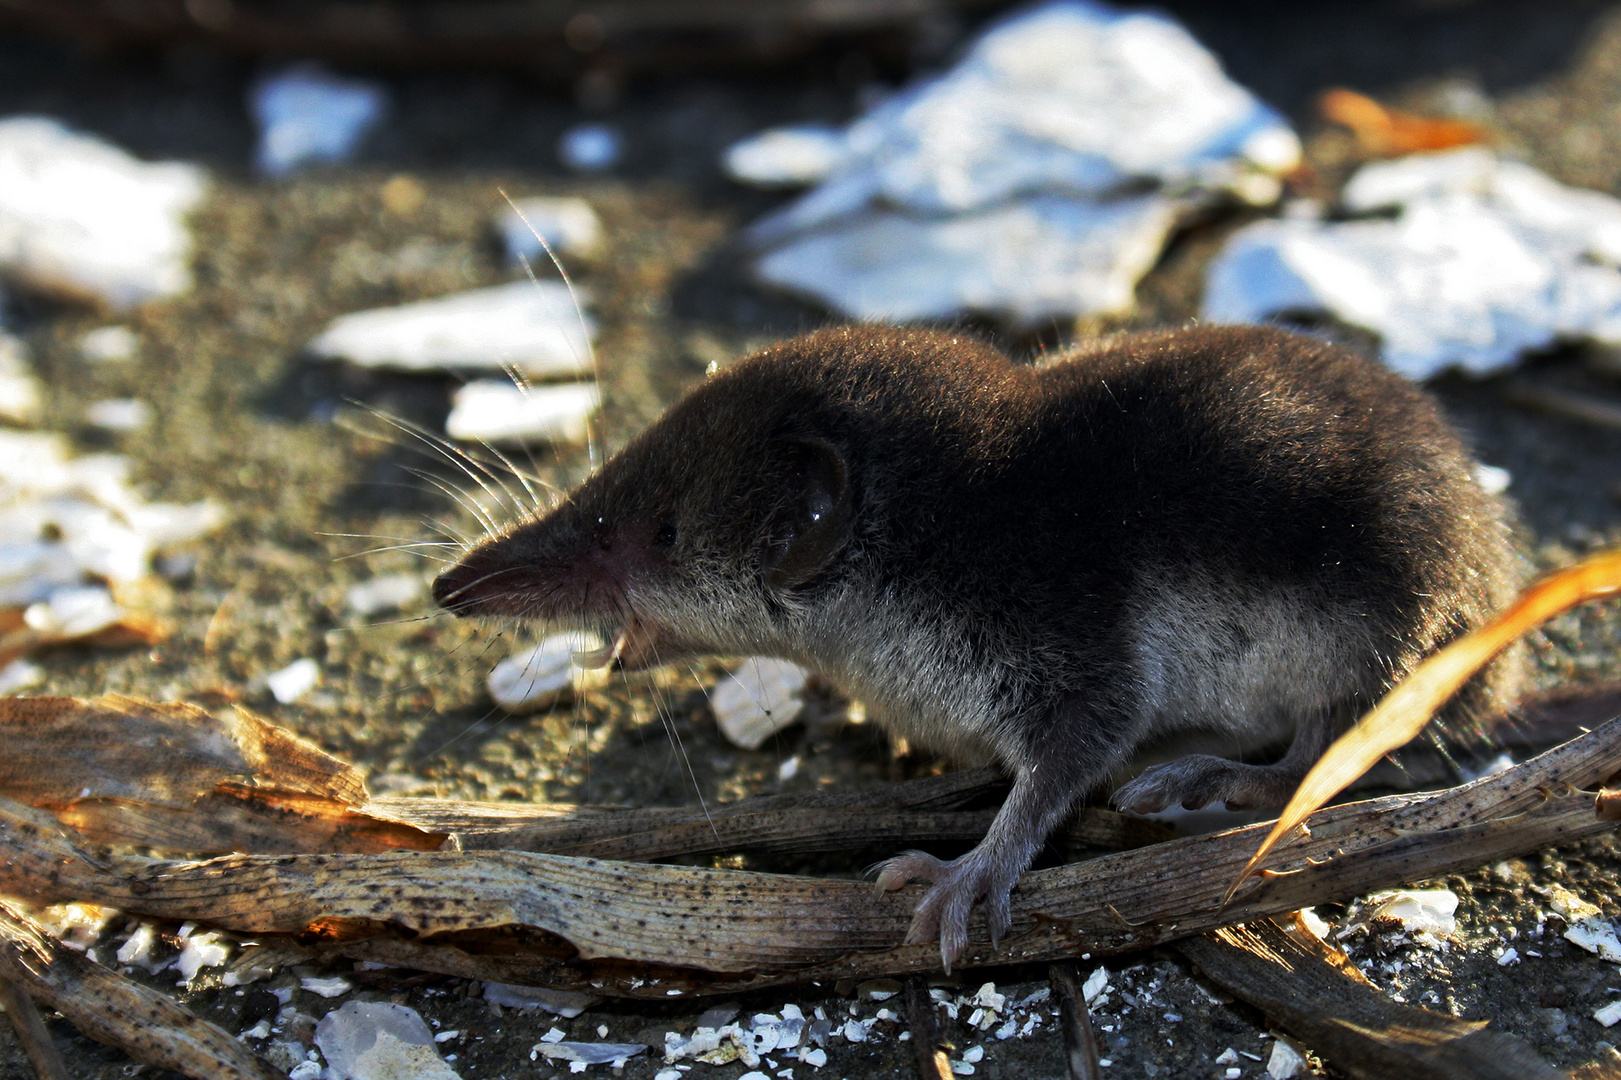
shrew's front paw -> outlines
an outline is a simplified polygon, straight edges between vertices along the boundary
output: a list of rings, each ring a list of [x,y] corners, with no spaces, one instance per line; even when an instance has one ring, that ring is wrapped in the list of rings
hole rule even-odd
[[[948,972],[967,947],[969,918],[974,904],[983,899],[987,925],[993,946],[1011,926],[1010,893],[1022,867],[1009,868],[979,848],[949,863],[918,851],[906,852],[887,861],[879,868],[878,885],[880,889],[894,889],[914,879],[933,883],[915,909],[906,943],[922,943],[939,938],[943,968]]]

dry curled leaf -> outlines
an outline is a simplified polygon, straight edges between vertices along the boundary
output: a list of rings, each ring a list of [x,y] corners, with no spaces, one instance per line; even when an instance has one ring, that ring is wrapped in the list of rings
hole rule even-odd
[[[1550,574],[1524,592],[1509,609],[1490,622],[1429,657],[1349,731],[1332,744],[1305,777],[1263,843],[1241,871],[1233,889],[1249,876],[1283,837],[1389,753],[1417,737],[1438,709],[1467,681],[1513,641],[1569,607],[1621,593],[1621,550],[1598,554],[1566,569]]]
[[[1325,93],[1319,101],[1319,109],[1324,118],[1349,128],[1363,152],[1376,156],[1397,156],[1419,152],[1441,150],[1483,142],[1487,133],[1480,126],[1460,120],[1419,117],[1389,108],[1371,98],[1347,89],[1337,88]]]
[[[185,852],[433,849],[443,841],[443,835],[364,814],[368,794],[360,771],[243,708],[215,714],[192,705],[155,703],[119,694],[96,698],[0,697],[0,795],[34,806],[50,808],[64,822],[100,842],[137,844]]]

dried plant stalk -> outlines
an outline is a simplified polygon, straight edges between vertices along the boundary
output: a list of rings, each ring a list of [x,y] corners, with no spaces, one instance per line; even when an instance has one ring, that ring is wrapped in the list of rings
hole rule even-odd
[[[1556,1080],[1563,1076],[1512,1035],[1490,1029],[1485,1021],[1468,1021],[1395,1002],[1366,979],[1343,952],[1310,934],[1296,919],[1288,928],[1271,919],[1228,927],[1179,942],[1176,947],[1218,985],[1264,1012],[1271,1020],[1324,1056],[1338,1071],[1360,1080],[1385,1080],[1391,1076],[1409,1080]]]
[[[85,900],[155,917],[196,920],[244,932],[302,934],[348,955],[472,977],[566,986],[598,993],[664,998],[676,993],[727,993],[764,986],[933,971],[939,966],[936,948],[901,944],[916,895],[907,890],[877,896],[868,883],[597,860],[505,851],[225,857],[193,863],[93,854],[45,813],[10,804],[0,809],[0,891],[47,900]],[[1225,906],[1222,893],[1266,826],[1169,842],[1027,875],[1013,891],[1014,932],[993,950],[979,927],[964,966],[1052,960],[1089,952],[1101,956],[1171,941],[1221,926],[1492,862],[1612,828],[1595,814],[1592,788],[1621,769],[1621,719],[1520,766],[1459,788],[1333,807],[1313,816],[1310,836],[1295,836],[1279,850],[1281,870],[1250,879]]]
[[[0,1006],[3,1006],[38,1080],[72,1080],[60,1053],[31,997],[15,982],[0,976]]]
[[[67,948],[17,910],[0,901],[0,979],[11,980],[60,1013],[91,1039],[119,1048],[139,1062],[202,1080],[284,1080],[286,1076],[222,1029],[187,1012],[164,995],[147,989]]]

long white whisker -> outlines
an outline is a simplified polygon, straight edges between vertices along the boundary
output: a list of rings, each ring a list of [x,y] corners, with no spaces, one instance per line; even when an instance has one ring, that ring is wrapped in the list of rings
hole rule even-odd
[[[569,275],[549,243],[504,189],[498,189],[510,207],[540,244],[558,273],[568,292],[574,307],[582,339],[585,343],[594,380],[600,385],[601,379],[598,359],[577,291]],[[586,420],[588,458],[590,469],[594,473],[600,464],[596,424],[589,414]],[[530,281],[538,286],[539,283],[527,258],[520,260]]]

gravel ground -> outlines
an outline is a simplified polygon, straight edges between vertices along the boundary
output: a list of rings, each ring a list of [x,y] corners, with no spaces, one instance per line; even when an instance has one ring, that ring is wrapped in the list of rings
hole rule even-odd
[[[198,288],[123,319],[141,341],[133,363],[90,365],[76,342],[108,317],[22,295],[12,310],[48,385],[51,424],[91,448],[128,452],[154,498],[216,498],[232,517],[171,596],[175,637],[152,651],[60,651],[43,658],[54,694],[125,692],[166,700],[226,692],[371,771],[374,790],[473,798],[677,805],[831,786],[850,788],[940,769],[928,758],[893,756],[881,731],[849,721],[834,697],[759,753],[720,741],[703,704],[719,665],[638,677],[549,714],[511,719],[490,711],[482,675],[518,642],[432,613],[422,601],[398,618],[358,619],[343,604],[346,587],[377,573],[432,570],[417,552],[367,549],[477,528],[417,472],[450,470],[385,415],[439,429],[449,406],[450,380],[369,375],[308,359],[299,349],[336,314],[510,279],[489,224],[507,194],[583,194],[602,214],[610,242],[601,258],[573,268],[595,298],[608,444],[621,442],[704,373],[764,340],[826,323],[827,315],[751,288],[733,235],[776,199],[728,185],[714,164],[727,142],[769,123],[848,119],[875,81],[903,72],[858,52],[830,53],[773,76],[629,81],[588,113],[568,93],[519,73],[384,73],[395,107],[357,163],[271,184],[250,174],[252,131],[242,103],[253,67],[197,49],[138,58],[89,57],[35,39],[0,36],[0,114],[43,112],[104,135],[144,156],[198,159],[216,171],[214,190],[196,216]],[[1170,4],[1246,83],[1290,114],[1306,137],[1316,185],[1331,192],[1352,163],[1348,140],[1314,120],[1310,103],[1324,87],[1344,83],[1402,105],[1463,111],[1496,127],[1505,143],[1560,179],[1615,192],[1621,178],[1621,7],[1589,3],[1481,3]],[[1621,970],[1565,943],[1541,890],[1557,881],[1614,915],[1619,852],[1609,837],[1446,880],[1462,899],[1457,937],[1440,949],[1388,934],[1355,933],[1345,941],[1371,978],[1405,1000],[1493,1021],[1562,1066],[1618,1060],[1592,1010],[1621,993]],[[330,1000],[300,988],[298,967],[242,990],[223,989],[212,971],[177,989],[174,971],[140,975],[232,1031],[246,1031],[284,1006],[309,1019],[359,995],[406,1002],[453,1037],[441,1046],[466,1080],[567,1075],[529,1053],[554,1024],[575,1038],[662,1043],[664,1031],[691,1032],[693,1007],[605,1004],[572,1021],[491,1005],[467,981],[354,972],[352,993]],[[1489,463],[1509,469],[1531,560],[1546,568],[1621,539],[1621,433],[1514,407],[1501,381],[1446,378],[1434,387]],[[1095,1009],[1112,1077],[1222,1076],[1228,1047],[1245,1077],[1262,1075],[1271,1037],[1263,1016],[1214,994],[1168,952],[1111,959],[1109,1000]],[[1621,611],[1608,604],[1560,618],[1534,643],[1540,682],[1561,686],[1621,678]],[[1036,1079],[1062,1074],[1050,1001],[1010,1012],[1041,1017],[1028,1035],[1004,1039],[969,1025],[971,1006],[946,1028],[961,1052],[983,1045],[975,1076]],[[1235,218],[1209,222],[1180,238],[1140,290],[1140,325],[1178,324],[1196,309],[1201,271]],[[832,1041],[824,1068],[793,1064],[796,1078],[911,1075],[911,1049],[881,1017],[865,1042]],[[618,126],[629,152],[611,177],[580,179],[556,163],[558,135],[587,114]],[[1613,360],[1572,349],[1530,361],[1520,376],[1621,402]],[[887,1004],[827,986],[736,1001],[745,1016],[793,1003],[833,1018],[878,1016]],[[88,401],[123,395],[146,399],[156,419],[142,434],[110,436],[76,423]],[[77,1077],[134,1076],[127,1060],[53,1023]],[[261,678],[302,656],[322,664],[322,684],[296,705],[277,705]],[[1013,1003],[1041,990],[1040,971],[974,972],[946,988],[969,999],[989,980]],[[537,454],[534,469],[559,486],[584,475],[583,453]],[[1023,355],[1070,340],[1078,328],[1055,326],[1001,342]],[[402,177],[422,190],[421,206],[404,213],[385,208],[383,186]],[[0,1025],[0,1076],[29,1075],[10,1030]],[[887,852],[872,851],[786,870],[850,873]],[[272,1045],[308,1035],[308,1022],[288,1013]],[[695,1066],[692,1077],[736,1080],[744,1066]],[[650,1078],[660,1065],[644,1055],[616,1076]],[[1357,908],[1320,911],[1336,929],[1355,925]],[[128,933],[116,918],[102,939],[109,954]],[[1506,968],[1496,958],[1511,941],[1522,959]]]

